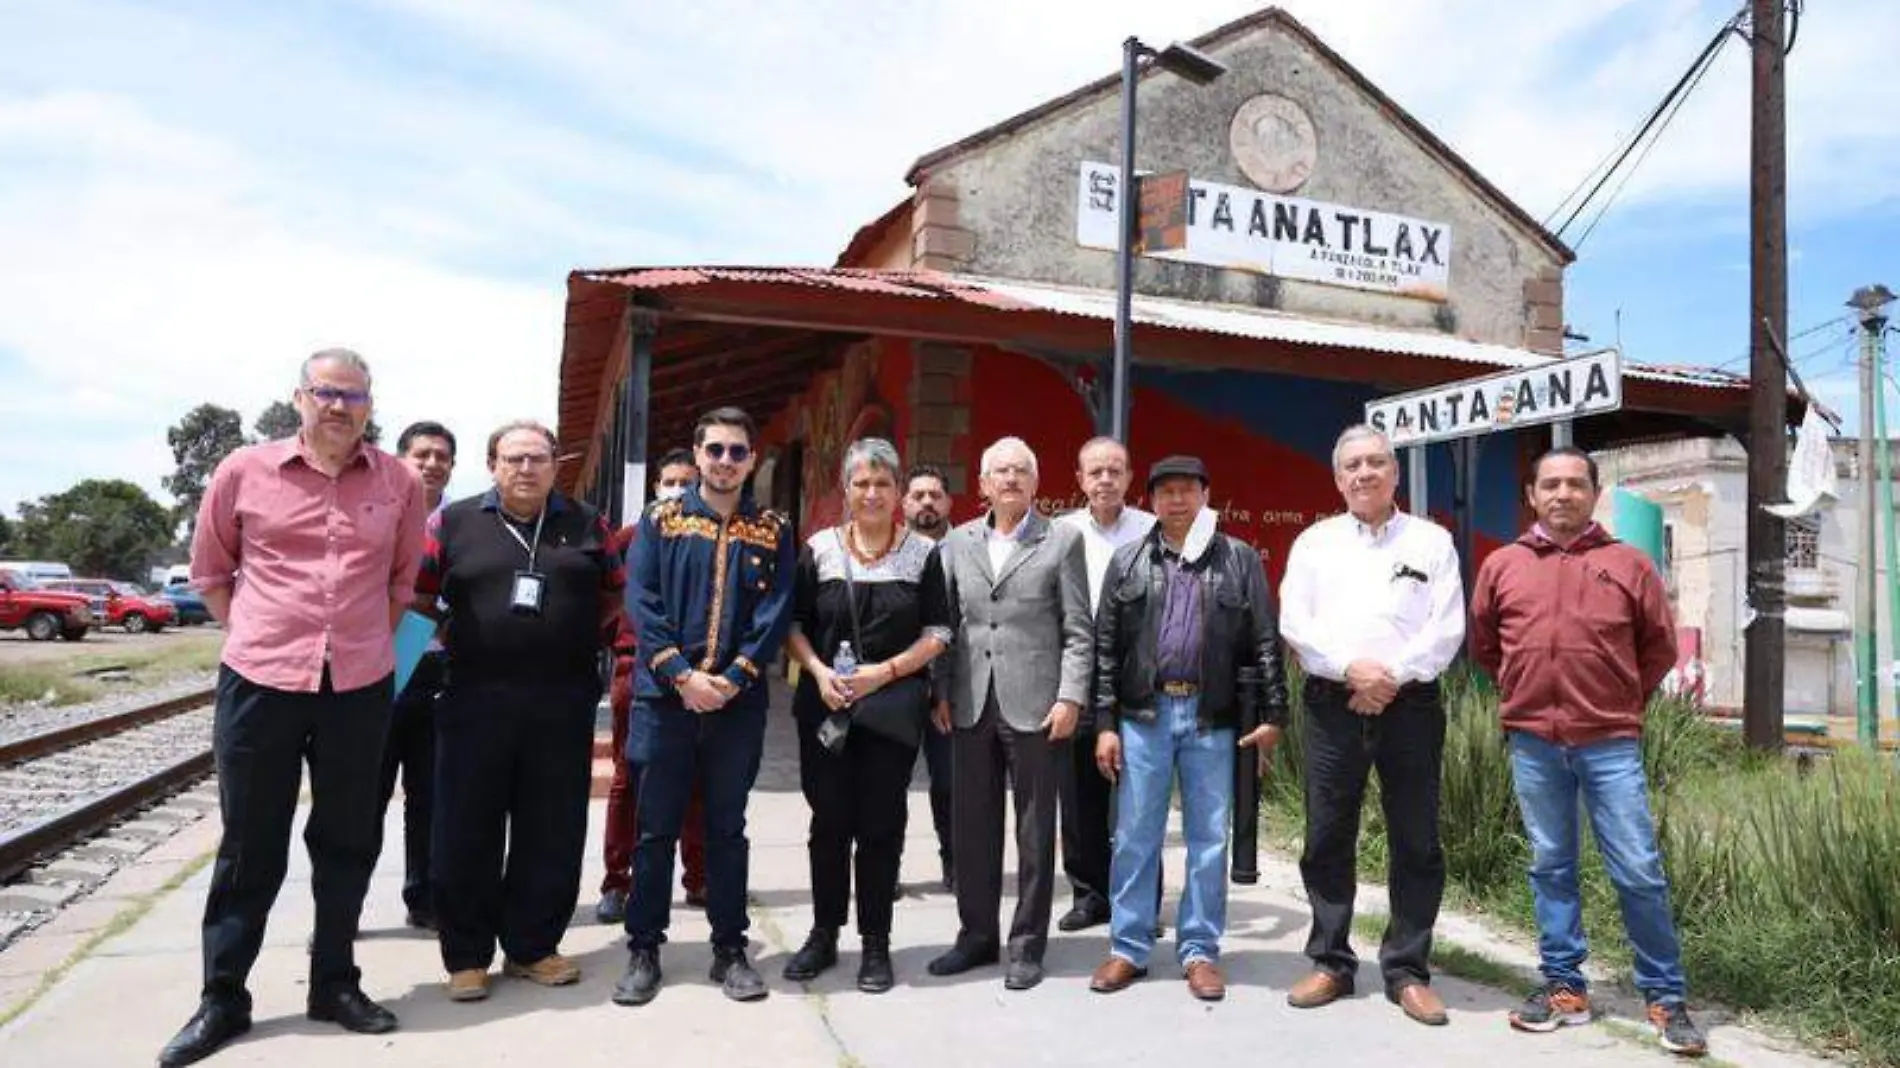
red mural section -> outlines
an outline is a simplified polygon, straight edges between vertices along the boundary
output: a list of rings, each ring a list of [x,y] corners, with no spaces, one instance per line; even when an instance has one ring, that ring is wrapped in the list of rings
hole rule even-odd
[[[1156,459],[1179,452],[1199,456],[1207,464],[1212,484],[1212,505],[1222,512],[1222,530],[1250,542],[1265,553],[1271,579],[1277,587],[1283,562],[1294,538],[1306,525],[1340,510],[1340,500],[1328,467],[1236,420],[1213,418],[1164,392],[1137,389],[1131,446],[1134,475],[1130,501],[1145,508],[1145,472]],[[1036,452],[1041,470],[1037,504],[1051,515],[1085,506],[1074,474],[1076,453],[1095,434],[1084,403],[1058,371],[1034,359],[986,350],[973,363],[978,402],[971,416],[969,471],[976,472],[982,448],[998,438],[1013,434],[1026,440]],[[960,521],[979,514],[983,506],[974,491],[955,502],[954,516]]]
[[[882,437],[901,446],[909,432],[911,415],[907,402],[914,361],[909,343],[900,339],[875,338],[853,346],[845,351],[840,368],[816,376],[802,394],[765,428],[761,438],[774,455],[773,482],[794,477],[788,466],[796,463],[798,530],[806,533],[839,523],[843,513],[843,495],[838,475],[845,450],[851,442],[866,437]],[[781,496],[776,487],[766,492],[775,500]]]

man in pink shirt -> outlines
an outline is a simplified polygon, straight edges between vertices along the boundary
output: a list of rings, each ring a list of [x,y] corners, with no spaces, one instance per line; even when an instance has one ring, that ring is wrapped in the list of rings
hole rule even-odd
[[[159,1056],[161,1067],[198,1062],[250,1028],[251,1002],[245,981],[261,947],[268,912],[283,882],[304,761],[310,764],[312,803],[304,837],[311,856],[315,914],[306,1015],[362,1033],[390,1032],[398,1021],[361,992],[352,943],[378,846],[379,770],[393,703],[393,625],[410,603],[421,556],[426,505],[424,486],[403,463],[362,441],[371,410],[370,369],[355,352],[332,348],[305,359],[294,400],[303,424],[296,437],[240,448],[217,467],[200,506],[192,545],[191,579],[225,630],[214,730],[223,829],[203,919],[204,982],[199,1010]]]

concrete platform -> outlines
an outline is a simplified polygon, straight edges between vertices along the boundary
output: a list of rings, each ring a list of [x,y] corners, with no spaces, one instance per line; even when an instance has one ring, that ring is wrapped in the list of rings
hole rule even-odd
[[[924,963],[948,945],[956,928],[954,901],[935,887],[936,858],[925,793],[911,794],[911,836],[894,940],[898,987],[881,997],[855,991],[856,938],[848,933],[840,967],[805,989],[777,975],[811,923],[804,843],[807,810],[796,786],[795,748],[785,716],[775,716],[765,772],[751,805],[754,955],[773,992],[762,1004],[732,1005],[706,980],[708,931],[701,915],[678,905],[663,962],[668,982],[655,1003],[635,1010],[611,1005],[608,995],[626,959],[618,930],[594,925],[590,911],[601,868],[595,834],[566,951],[585,969],[581,985],[552,991],[501,979],[483,1004],[449,1004],[433,939],[402,928],[400,850],[386,850],[365,909],[359,955],[366,991],[400,1015],[403,1029],[390,1036],[362,1037],[304,1020],[305,942],[312,921],[307,860],[298,847],[252,981],[256,1028],[206,1064],[218,1066],[454,1066],[526,1064],[549,1068],[679,1064],[867,1068],[969,1068],[973,1066],[1252,1063],[1288,1066],[1399,1063],[1410,1066],[1531,1063],[1573,1068],[1660,1062],[1666,1057],[1654,1044],[1604,1024],[1541,1037],[1509,1030],[1504,1013],[1522,996],[1445,977],[1436,983],[1450,1005],[1452,1025],[1434,1030],[1411,1023],[1381,997],[1375,967],[1362,970],[1359,996],[1313,1012],[1288,1008],[1284,991],[1307,967],[1301,952],[1309,919],[1290,863],[1264,857],[1261,885],[1233,888],[1224,965],[1232,985],[1226,1002],[1210,1006],[1190,998],[1164,938],[1150,979],[1119,995],[1092,995],[1085,982],[1106,949],[1105,929],[1051,937],[1047,981],[1033,992],[1007,993],[995,967],[950,979],[929,978]],[[98,898],[150,912],[103,941],[0,1033],[0,1064],[85,1068],[147,1064],[194,1008],[200,973],[198,922],[209,869],[167,892],[153,864],[161,855],[175,872],[216,845],[215,812],[124,874],[136,887],[103,886]],[[0,972],[20,981],[51,968],[112,921],[92,916],[89,929],[56,926],[0,956]],[[1730,1063],[1766,1066],[1825,1063],[1778,1051],[1737,1027],[1716,1030],[1714,1053]],[[1483,930],[1447,917],[1446,933],[1468,946]],[[1527,960],[1522,945],[1498,945],[1500,955]],[[1179,886],[1179,853],[1169,857],[1170,883]],[[400,843],[396,804],[387,841]],[[1057,912],[1066,906],[1066,885],[1059,884]]]

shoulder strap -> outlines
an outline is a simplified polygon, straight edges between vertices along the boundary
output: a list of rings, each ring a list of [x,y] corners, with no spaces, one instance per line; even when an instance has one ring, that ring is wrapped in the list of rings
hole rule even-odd
[[[865,655],[861,636],[859,614],[856,597],[850,548],[845,538],[843,525],[834,528],[834,535],[839,542],[846,587],[846,597],[851,623],[854,651],[860,659]]]

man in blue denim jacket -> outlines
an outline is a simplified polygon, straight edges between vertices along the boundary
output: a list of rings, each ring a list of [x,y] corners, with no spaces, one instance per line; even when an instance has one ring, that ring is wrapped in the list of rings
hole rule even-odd
[[[763,673],[786,638],[797,549],[792,523],[758,506],[743,486],[756,461],[754,423],[744,411],[726,406],[704,414],[694,429],[694,451],[701,481],[682,496],[648,508],[635,541],[626,596],[640,651],[626,760],[643,768],[638,795],[638,835],[633,892],[626,920],[631,960],[612,997],[616,1003],[641,1006],[657,995],[661,980],[658,952],[668,923],[675,847],[696,776],[703,790],[706,836],[708,914],[715,953],[711,976],[734,1001],[763,999],[767,987],[746,958],[748,842],[745,836],[745,806],[760,765],[768,695]]]

